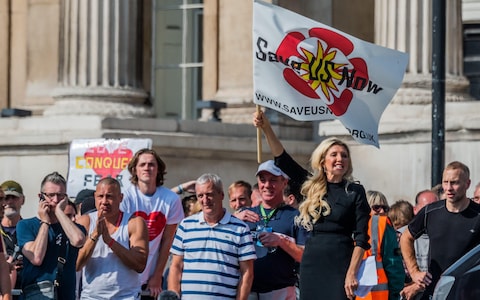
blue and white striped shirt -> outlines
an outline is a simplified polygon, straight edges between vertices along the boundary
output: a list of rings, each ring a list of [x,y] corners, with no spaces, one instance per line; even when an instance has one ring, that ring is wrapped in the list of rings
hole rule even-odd
[[[243,222],[226,211],[224,216],[217,224],[210,226],[205,220],[202,212],[186,218],[181,222],[177,230],[171,250],[171,254],[183,256],[183,270],[181,280],[181,287],[182,299],[236,299],[237,288],[240,277],[240,261],[256,259],[255,249],[248,226]]]

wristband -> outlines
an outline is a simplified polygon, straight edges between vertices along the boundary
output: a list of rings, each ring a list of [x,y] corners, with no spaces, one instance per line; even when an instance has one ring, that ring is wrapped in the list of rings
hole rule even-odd
[[[89,237],[93,242],[97,242],[97,239],[99,238],[95,238],[91,235],[93,234],[90,234]]]
[[[110,249],[111,248],[115,241],[113,238],[111,240],[107,245]]]
[[[40,225],[45,224],[48,226],[52,225],[48,222],[41,220],[40,221]]]
[[[182,194],[184,191],[183,187],[181,186],[183,185],[179,185],[177,186],[178,190],[178,194]]]

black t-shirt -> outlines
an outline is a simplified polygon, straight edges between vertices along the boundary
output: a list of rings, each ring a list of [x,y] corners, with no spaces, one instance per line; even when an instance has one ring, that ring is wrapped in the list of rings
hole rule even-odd
[[[408,227],[410,232],[415,239],[419,237],[424,233],[428,234],[430,241],[430,256],[429,271],[433,277],[433,282],[429,286],[425,294],[429,295],[433,294],[434,287],[442,273],[453,263],[470,250],[480,243],[480,205],[471,201],[468,207],[461,212],[457,213],[449,212],[446,207],[446,201],[442,200],[426,206],[417,214]]]

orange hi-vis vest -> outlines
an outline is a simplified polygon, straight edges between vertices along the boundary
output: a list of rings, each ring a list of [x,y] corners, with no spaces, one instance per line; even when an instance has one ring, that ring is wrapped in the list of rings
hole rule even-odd
[[[385,272],[383,267],[382,256],[382,251],[381,247],[387,224],[391,226],[391,221],[385,216],[372,215],[369,221],[368,232],[370,238],[369,242],[371,246],[370,250],[365,251],[363,259],[365,259],[369,256],[374,255],[376,259],[376,264],[378,280],[378,284],[374,286],[370,292],[364,297],[358,297],[355,299],[376,300],[388,300],[389,295],[388,284],[388,279]]]

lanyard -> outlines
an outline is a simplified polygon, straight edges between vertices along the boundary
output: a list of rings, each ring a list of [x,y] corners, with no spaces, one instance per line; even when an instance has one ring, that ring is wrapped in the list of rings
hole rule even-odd
[[[267,215],[264,208],[262,204],[260,204],[260,210],[262,217],[262,218],[264,222],[266,228],[268,224],[268,223],[273,216],[277,210],[277,208],[274,209]]]
[[[16,245],[16,244],[10,235],[10,234],[5,232],[2,227],[0,227],[0,231],[1,235],[7,238],[13,247],[14,246]]]

